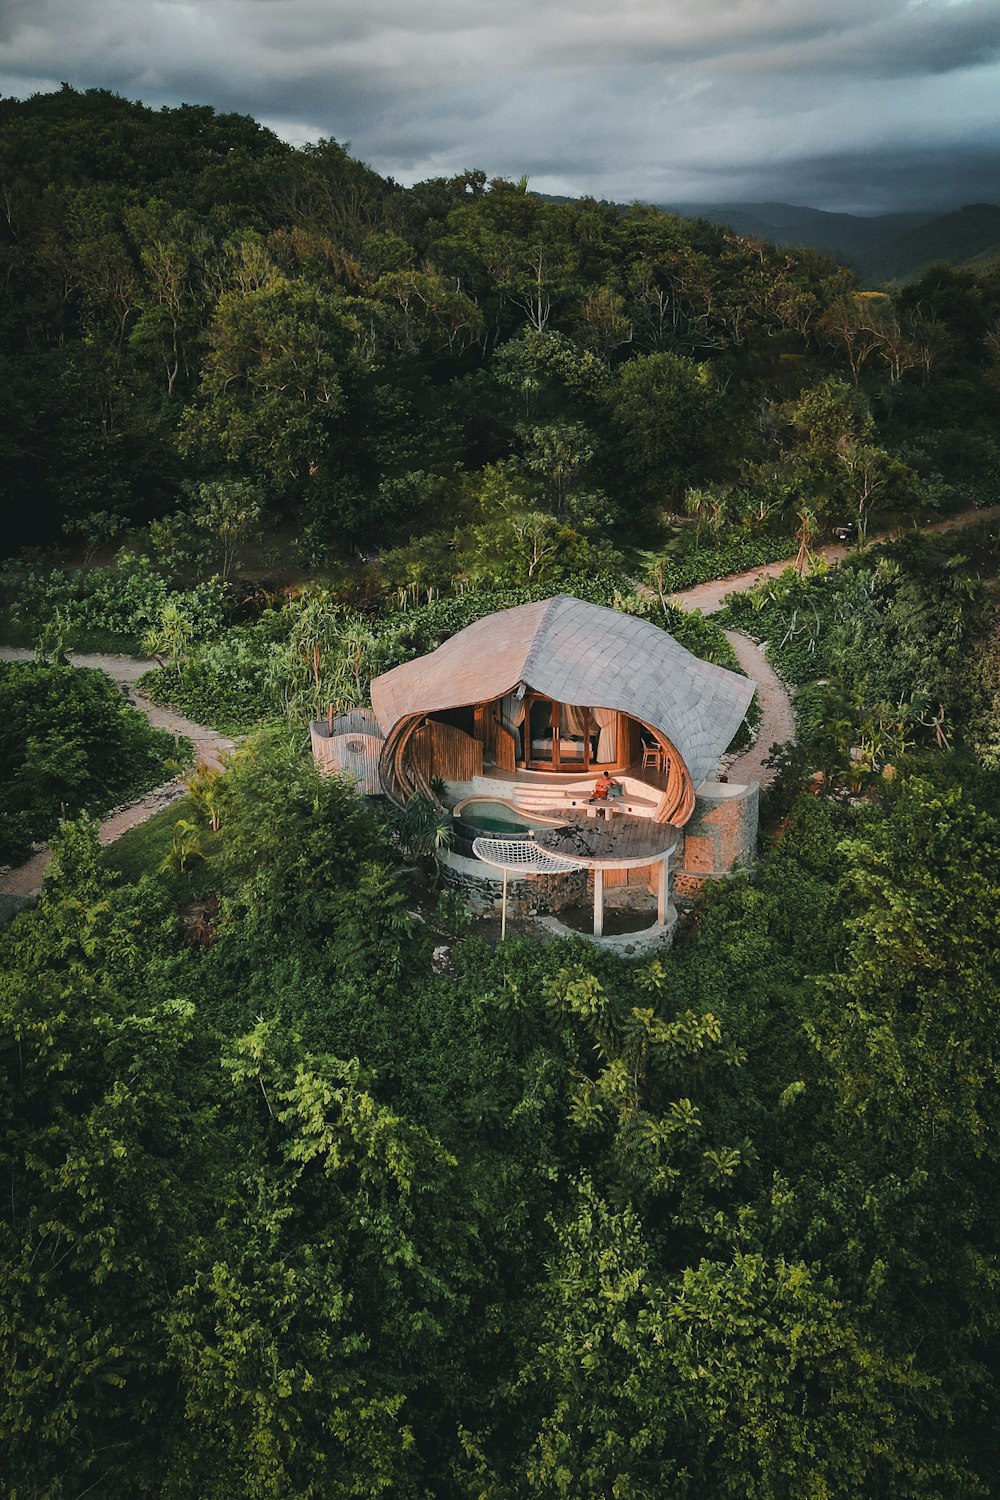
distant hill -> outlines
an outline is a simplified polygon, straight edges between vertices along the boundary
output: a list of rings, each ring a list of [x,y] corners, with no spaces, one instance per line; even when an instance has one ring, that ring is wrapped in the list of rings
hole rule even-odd
[[[911,280],[929,265],[939,261],[947,261],[959,266],[991,252],[995,255],[1000,244],[1000,205],[975,204],[933,219],[877,244],[858,259],[857,267],[868,284]]]
[[[1000,243],[999,241],[964,263],[965,268],[979,275],[1000,271]]]
[[[974,204],[940,216],[916,211],[869,216],[832,212],[779,202],[720,203],[716,204],[682,202],[656,205],[665,213],[727,226],[740,235],[762,238],[774,244],[818,249],[857,271],[866,287],[911,280],[937,260],[987,271],[1000,257],[1000,205]],[[547,202],[568,203],[576,200],[553,195],[535,194]]]
[[[936,260],[961,265],[972,262],[977,269],[989,268],[1000,253],[1000,206],[987,204],[971,205],[943,215],[910,212],[865,217],[778,203],[711,204],[663,204],[664,211],[727,225],[740,234],[766,238],[773,243],[812,247],[832,255],[858,272],[866,286],[874,287],[888,281],[908,282]]]
[[[782,203],[766,203],[682,204],[660,205],[667,212],[690,218],[704,218],[714,223],[728,225],[739,234],[757,236],[778,244],[809,246],[834,256],[845,263],[858,268],[862,257],[884,241],[901,235],[927,222],[931,215],[917,212],[897,213],[867,217],[845,213],[838,213]]]

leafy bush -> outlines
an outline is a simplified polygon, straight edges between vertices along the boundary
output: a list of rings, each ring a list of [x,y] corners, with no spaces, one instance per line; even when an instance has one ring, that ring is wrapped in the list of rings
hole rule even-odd
[[[19,639],[32,642],[58,613],[73,646],[109,636],[115,643],[133,646],[156,624],[165,605],[173,603],[192,623],[196,639],[206,639],[224,627],[229,607],[229,593],[217,577],[184,591],[174,590],[146,558],[121,552],[114,567],[77,570],[71,574],[61,570],[21,569],[11,564],[0,576],[0,592]]]
[[[749,538],[701,548],[688,547],[678,553],[667,553],[649,563],[645,571],[645,579],[651,585],[661,589],[667,595],[704,583],[724,578],[788,558],[795,552],[795,544],[788,536],[756,535]]]
[[[3,827],[0,837],[0,858],[8,862],[23,856],[30,842],[50,835],[60,818],[87,809],[97,812],[141,794],[167,779],[163,761],[178,750],[174,736],[150,727],[143,715],[127,704],[114,684],[101,672],[56,665],[0,662],[0,811]]]
[[[232,627],[216,640],[193,651],[177,671],[167,668],[151,670],[140,679],[139,688],[156,703],[175,709],[199,723],[209,725],[223,733],[242,733],[281,712],[279,685],[274,674],[281,650],[257,627]]]

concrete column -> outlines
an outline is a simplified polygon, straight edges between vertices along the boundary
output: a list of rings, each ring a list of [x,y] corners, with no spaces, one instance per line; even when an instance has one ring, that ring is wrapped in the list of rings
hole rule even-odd
[[[667,921],[668,907],[668,887],[669,853],[661,858],[658,878],[657,893],[658,906],[657,919],[659,925],[665,925]]]
[[[594,911],[593,932],[595,936],[602,936],[603,932],[604,900],[604,890],[603,871],[600,867],[594,869]]]

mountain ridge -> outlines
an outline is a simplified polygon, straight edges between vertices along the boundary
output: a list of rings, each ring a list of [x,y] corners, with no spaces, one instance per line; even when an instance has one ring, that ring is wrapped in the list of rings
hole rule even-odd
[[[958,266],[988,258],[1000,241],[1000,205],[974,203],[946,213],[897,212],[867,217],[780,203],[660,204],[664,211],[727,225],[737,233],[759,236],[777,244],[806,245],[834,256],[859,274],[867,287],[911,280],[936,261],[946,261]]]
[[[1000,204],[970,204],[945,212],[910,210],[867,216],[774,201],[720,202],[716,203],[674,202],[653,205],[665,213],[728,227],[741,236],[760,238],[778,246],[809,247],[833,257],[856,272],[867,288],[912,280],[934,262],[945,261],[981,272],[994,264],[1000,245]],[[556,203],[576,202],[571,197],[538,193],[534,196]]]

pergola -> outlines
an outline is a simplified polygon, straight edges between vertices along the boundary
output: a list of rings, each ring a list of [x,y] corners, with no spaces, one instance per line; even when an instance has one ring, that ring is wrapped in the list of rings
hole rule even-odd
[[[616,818],[610,823],[595,823],[577,815],[567,814],[563,826],[538,831],[533,840],[475,838],[472,848],[477,858],[503,872],[502,922],[501,935],[505,937],[508,875],[566,874],[583,869],[593,872],[593,932],[596,937],[603,936],[604,910],[604,879],[606,872],[657,866],[657,924],[663,926],[667,922],[669,860],[677,845],[674,829],[643,818]]]

